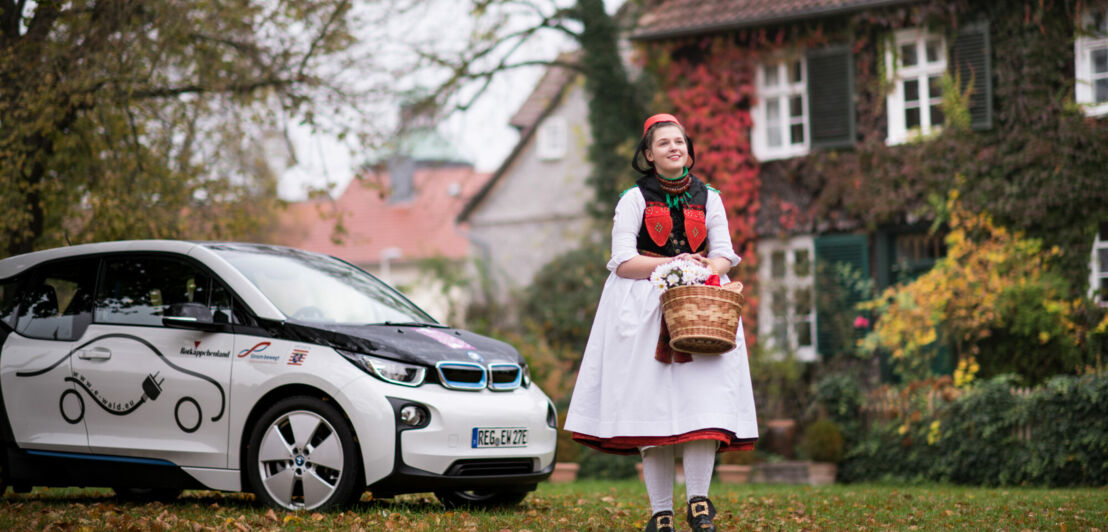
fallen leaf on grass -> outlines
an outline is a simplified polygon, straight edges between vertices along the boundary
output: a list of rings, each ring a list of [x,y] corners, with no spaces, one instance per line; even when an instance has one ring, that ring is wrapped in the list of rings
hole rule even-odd
[[[274,509],[270,508],[265,514],[265,518],[274,522],[279,522],[279,520],[275,513]]]

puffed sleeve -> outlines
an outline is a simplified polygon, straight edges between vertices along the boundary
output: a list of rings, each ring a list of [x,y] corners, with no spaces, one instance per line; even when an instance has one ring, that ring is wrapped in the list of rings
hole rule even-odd
[[[706,205],[706,224],[708,233],[709,249],[708,258],[722,257],[727,258],[734,268],[742,259],[734,252],[727,220],[725,207],[719,194],[713,190],[709,190]]]
[[[638,255],[637,244],[637,239],[642,223],[645,206],[645,201],[640,190],[636,187],[623,194],[616,206],[612,229],[611,258],[606,267],[613,272],[624,262]]]

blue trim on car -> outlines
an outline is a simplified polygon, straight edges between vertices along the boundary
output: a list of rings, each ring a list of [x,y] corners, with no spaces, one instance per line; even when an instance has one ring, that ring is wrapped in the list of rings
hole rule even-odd
[[[119,456],[98,455],[71,453],[50,451],[26,450],[26,454],[52,457],[91,460],[130,463],[176,467],[176,464],[165,460],[145,458],[119,457]]]

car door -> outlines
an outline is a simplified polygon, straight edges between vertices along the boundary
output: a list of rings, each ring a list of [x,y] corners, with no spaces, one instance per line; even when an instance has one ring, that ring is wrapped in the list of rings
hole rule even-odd
[[[88,356],[73,358],[73,379],[95,403],[85,414],[90,449],[95,453],[166,460],[180,466],[226,467],[231,359],[236,345],[229,323],[231,296],[214,277],[189,258],[164,255],[105,256],[94,304],[94,320],[86,335]]]
[[[13,437],[21,448],[28,449],[85,453],[89,451],[84,417],[88,404],[72,377],[72,360],[84,354],[83,348],[91,319],[92,299],[97,263],[95,257],[55,261],[40,265],[6,283],[5,290],[16,290],[10,325],[14,325],[14,331],[4,339],[0,360],[0,388]]]

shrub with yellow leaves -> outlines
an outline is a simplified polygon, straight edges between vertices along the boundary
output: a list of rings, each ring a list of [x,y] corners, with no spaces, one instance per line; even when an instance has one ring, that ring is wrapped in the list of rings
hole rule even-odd
[[[1086,342],[1099,328],[1097,322],[1103,322],[1103,313],[1090,322],[1088,301],[1067,299],[1067,280],[1050,268],[1052,260],[1061,254],[1057,247],[1045,248],[1042,242],[994,224],[989,214],[968,212],[960,204],[955,190],[946,201],[950,232],[945,239],[949,254],[934,265],[933,269],[909,283],[892,287],[875,299],[860,306],[879,315],[872,331],[859,344],[863,351],[874,352],[880,349],[890,352],[895,370],[908,381],[924,378],[930,373],[931,361],[941,346],[948,347],[960,362],[955,384],[966,385],[977,376],[984,378],[1006,373],[1018,374],[1026,383],[1037,383],[1057,373],[1074,373],[1090,361]]]

